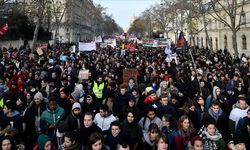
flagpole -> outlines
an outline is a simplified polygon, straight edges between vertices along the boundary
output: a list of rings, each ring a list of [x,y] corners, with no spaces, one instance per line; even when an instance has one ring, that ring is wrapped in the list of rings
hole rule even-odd
[[[199,86],[200,94],[202,96],[203,96],[200,84],[200,80],[198,78],[198,74],[196,64],[195,64],[193,56],[191,51],[189,47],[188,50],[190,54],[192,61],[196,74]]]

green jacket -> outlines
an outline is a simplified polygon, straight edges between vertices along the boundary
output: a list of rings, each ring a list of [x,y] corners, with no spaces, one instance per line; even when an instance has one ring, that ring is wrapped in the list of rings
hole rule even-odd
[[[65,110],[59,106],[57,105],[56,109],[52,111],[53,110],[48,109],[48,108],[44,111],[43,112],[41,116],[41,120],[45,121],[49,125],[53,124],[56,125],[60,122],[58,121],[61,121],[65,114]]]

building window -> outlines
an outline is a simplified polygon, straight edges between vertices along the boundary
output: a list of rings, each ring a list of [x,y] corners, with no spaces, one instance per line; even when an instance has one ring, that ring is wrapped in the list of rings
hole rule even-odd
[[[218,50],[218,40],[217,36],[215,40],[216,44],[216,50]]]
[[[242,11],[241,14],[241,25],[247,24],[246,23],[246,15],[244,11]]]
[[[228,36],[224,35],[224,49],[227,49],[228,46],[227,37]]]
[[[247,49],[247,40],[245,35],[243,35],[242,38],[242,49],[245,49],[243,50]]]
[[[201,37],[201,47],[203,48],[204,47],[203,42],[203,37]]]
[[[210,37],[211,45],[213,48],[213,41],[212,37]],[[212,48],[210,46],[210,49],[214,49]]]

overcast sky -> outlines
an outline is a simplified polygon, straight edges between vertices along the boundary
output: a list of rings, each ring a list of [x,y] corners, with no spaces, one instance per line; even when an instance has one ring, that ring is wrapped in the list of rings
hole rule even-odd
[[[116,22],[117,23],[125,30],[129,25],[129,23],[133,15],[137,16],[141,15],[139,14],[144,11],[144,10],[157,3],[159,4],[162,1],[160,0],[93,0],[95,4],[100,4],[104,7],[107,8],[107,13],[111,15],[112,15]]]

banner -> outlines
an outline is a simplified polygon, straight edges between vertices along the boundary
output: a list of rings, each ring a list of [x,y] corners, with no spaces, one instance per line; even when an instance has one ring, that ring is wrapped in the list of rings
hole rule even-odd
[[[110,39],[104,39],[104,43],[108,43],[106,44],[109,45],[114,48],[115,47],[117,46],[116,41],[116,39],[112,38],[108,38]]]
[[[154,40],[152,39],[146,39],[142,40],[142,45],[145,47],[152,47],[154,43]]]
[[[106,48],[107,47],[107,43],[100,43],[100,48]]]
[[[142,41],[142,45],[145,47],[166,47],[168,43],[171,43],[171,39],[163,38],[159,39],[143,39]]]
[[[8,30],[8,23],[5,23],[4,25],[0,27],[0,35],[4,35]]]
[[[94,42],[87,43],[81,42],[79,42],[79,51],[89,51],[96,50],[96,43]]]
[[[159,39],[158,40],[158,47],[164,47],[168,45],[170,43],[171,45],[171,39],[165,38],[161,38]]]

